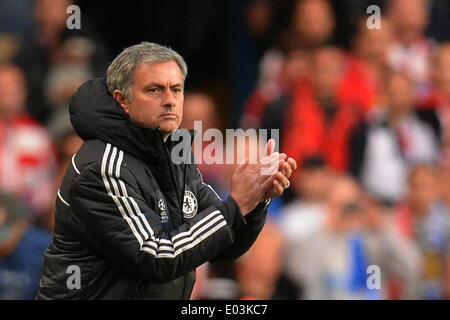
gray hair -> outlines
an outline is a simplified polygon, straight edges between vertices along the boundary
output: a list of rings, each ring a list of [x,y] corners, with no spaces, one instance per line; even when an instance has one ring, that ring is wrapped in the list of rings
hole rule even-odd
[[[130,102],[132,95],[132,89],[136,67],[141,64],[158,62],[175,61],[180,68],[184,82],[187,75],[187,66],[183,58],[175,51],[168,47],[154,43],[146,42],[142,42],[142,43],[125,48],[113,61],[107,69],[106,78],[108,88],[111,94],[113,94],[114,90],[120,90]]]

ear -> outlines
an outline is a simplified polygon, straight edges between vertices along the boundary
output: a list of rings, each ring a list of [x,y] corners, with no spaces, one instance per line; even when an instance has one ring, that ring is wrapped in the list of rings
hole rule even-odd
[[[127,114],[129,114],[129,103],[127,99],[123,93],[119,90],[114,90],[113,95],[114,98],[120,105]]]

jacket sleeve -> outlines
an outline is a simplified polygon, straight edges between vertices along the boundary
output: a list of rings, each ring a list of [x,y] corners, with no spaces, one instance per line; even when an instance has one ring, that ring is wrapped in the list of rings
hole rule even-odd
[[[69,195],[71,209],[79,222],[87,229],[98,252],[113,263],[153,282],[166,282],[194,269],[217,255],[233,243],[234,232],[246,223],[233,199],[216,202],[173,231],[165,232],[161,223],[160,216],[150,208],[139,190],[134,175],[125,167],[115,167],[113,163],[108,166],[96,162],[85,167],[73,182]]]
[[[245,223],[239,226],[235,233],[234,240],[232,244],[222,252],[209,261],[214,262],[225,260],[231,260],[236,259],[245,253],[253,244],[256,240],[265,223],[267,214],[267,209],[270,203],[270,199],[268,202],[259,204],[255,209],[244,217]],[[197,183],[197,193],[199,204],[199,208],[205,208],[221,201],[220,198],[210,185],[206,184],[203,179],[199,170],[197,168],[197,173],[196,177]],[[230,196],[228,199],[232,199]]]

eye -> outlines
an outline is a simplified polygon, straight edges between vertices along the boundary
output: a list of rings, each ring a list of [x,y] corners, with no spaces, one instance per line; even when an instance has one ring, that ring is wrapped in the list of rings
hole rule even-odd
[[[150,93],[154,94],[159,92],[159,89],[155,87],[154,88],[150,88],[146,91],[149,93]]]
[[[182,89],[177,87],[178,88],[175,88],[173,89],[175,93],[181,93],[184,91]]]

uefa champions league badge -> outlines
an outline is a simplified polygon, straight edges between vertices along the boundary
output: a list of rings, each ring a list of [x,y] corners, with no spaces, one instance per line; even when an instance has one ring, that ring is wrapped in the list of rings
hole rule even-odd
[[[198,203],[196,198],[194,194],[190,191],[186,190],[184,195],[183,206],[183,217],[187,219],[189,219],[193,217],[197,212],[198,207]]]
[[[160,199],[158,202],[157,207],[158,205],[158,210],[160,211],[161,221],[161,223],[167,223],[168,221],[168,216],[166,211],[166,207],[165,203],[163,199]]]

